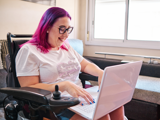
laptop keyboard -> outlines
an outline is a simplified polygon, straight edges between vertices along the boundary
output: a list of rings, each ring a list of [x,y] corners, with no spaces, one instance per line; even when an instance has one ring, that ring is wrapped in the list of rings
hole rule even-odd
[[[93,112],[94,108],[95,110],[95,105],[97,104],[94,103],[92,104],[87,104],[83,106],[80,106],[77,108],[87,113]]]

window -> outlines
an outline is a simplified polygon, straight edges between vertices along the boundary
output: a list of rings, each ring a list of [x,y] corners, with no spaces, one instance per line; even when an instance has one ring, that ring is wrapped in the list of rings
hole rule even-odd
[[[150,49],[160,49],[160,0],[88,0],[88,26],[87,30],[88,36],[86,40],[86,45],[90,45],[115,46],[122,47],[143,48]]]
[[[155,1],[153,0],[138,0],[140,1],[135,0],[131,0],[129,6],[129,12],[128,29],[128,40],[139,40],[156,41],[160,41],[160,7],[160,0]]]
[[[94,38],[111,39],[124,39],[124,35],[125,17],[125,0],[119,1],[121,2],[115,2],[105,1],[96,0],[95,9],[95,16],[94,33]],[[100,14],[101,13],[103,14]]]

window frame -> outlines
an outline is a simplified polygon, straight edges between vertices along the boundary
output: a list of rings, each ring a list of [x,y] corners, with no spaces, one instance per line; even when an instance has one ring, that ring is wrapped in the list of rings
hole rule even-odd
[[[86,17],[86,27],[87,25],[85,32],[86,33],[85,36],[85,45],[102,46],[120,47],[134,48],[151,49],[160,49],[160,41],[148,41],[148,40],[146,41],[142,40],[144,41],[136,40],[127,40],[128,23],[129,4],[129,0],[125,0],[126,5],[125,18],[125,25],[124,40],[116,39],[97,39],[99,38],[95,39],[94,36],[94,19],[95,15],[94,17],[95,11],[94,13],[95,7],[95,0],[87,0],[86,3],[87,10]]]

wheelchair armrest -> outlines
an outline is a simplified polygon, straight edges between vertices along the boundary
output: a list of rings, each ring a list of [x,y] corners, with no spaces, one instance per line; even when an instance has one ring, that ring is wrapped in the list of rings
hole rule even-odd
[[[5,87],[7,88],[2,88],[1,87],[0,92],[5,93],[9,95],[11,95],[17,98],[22,99],[28,100],[39,103],[46,105],[48,104],[48,101],[46,96],[50,94],[51,94],[51,92],[46,90],[36,88],[26,87],[15,88],[11,87]]]
[[[98,81],[98,77],[93,76],[89,74],[83,72],[79,74],[79,77],[82,83],[83,87],[84,89],[85,87],[85,81],[88,80],[94,81]]]
[[[98,81],[98,77],[94,76],[91,75],[83,72],[79,74],[79,76],[81,80],[82,81],[89,80],[94,81]]]
[[[38,109],[45,109],[43,108],[50,110],[51,110],[55,113],[58,114],[64,110],[65,109],[72,106],[79,104],[80,102],[78,98],[70,97],[61,97],[58,99],[54,99],[56,98],[51,97],[51,92],[46,90],[36,88],[26,87],[15,88],[11,87],[5,87],[7,88],[2,88],[1,87],[0,92],[5,93],[9,95],[12,95],[14,98],[24,101],[26,100],[32,102],[30,103],[34,102],[34,106],[36,105],[38,108],[39,104],[43,105]],[[34,109],[31,110],[35,111]]]

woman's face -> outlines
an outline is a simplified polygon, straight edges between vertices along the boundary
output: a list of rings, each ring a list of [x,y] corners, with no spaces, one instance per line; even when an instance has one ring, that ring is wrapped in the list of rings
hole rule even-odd
[[[51,28],[49,28],[48,32],[47,30],[48,36],[48,43],[51,45],[52,49],[58,50],[59,48],[68,37],[69,35],[67,31],[63,34],[62,34],[65,29],[70,28],[70,19],[67,17],[60,17],[62,18],[58,18],[56,22],[55,22]],[[59,29],[60,27],[61,31]]]

